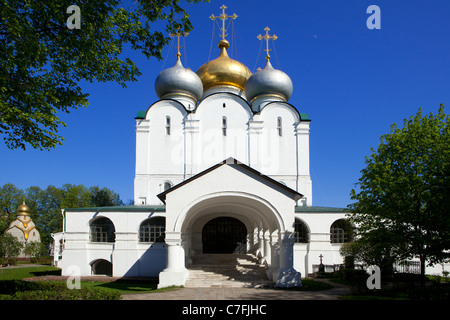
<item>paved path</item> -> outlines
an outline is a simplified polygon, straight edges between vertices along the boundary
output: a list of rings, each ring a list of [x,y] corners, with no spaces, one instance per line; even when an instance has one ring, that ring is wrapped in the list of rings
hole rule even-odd
[[[298,291],[278,289],[256,288],[183,288],[162,292],[135,294],[124,294],[122,297],[123,300],[336,300],[343,295],[350,294],[350,289],[346,286],[336,284],[332,284],[336,288],[320,291]]]

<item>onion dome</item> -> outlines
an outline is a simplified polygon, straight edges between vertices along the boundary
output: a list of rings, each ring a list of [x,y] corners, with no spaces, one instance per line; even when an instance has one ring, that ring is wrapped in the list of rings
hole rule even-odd
[[[245,65],[238,61],[229,58],[227,51],[229,44],[228,40],[222,39],[218,45],[221,50],[219,57],[214,60],[208,62],[203,65],[197,70],[197,74],[200,78],[202,82],[204,91],[215,86],[231,86],[243,90],[248,79],[251,75],[250,70]]]
[[[30,216],[30,210],[28,206],[26,205],[24,200],[23,199],[23,203],[17,207],[17,216]]]
[[[268,58],[264,69],[257,72],[249,78],[245,86],[245,94],[248,101],[251,101],[257,97],[262,96],[267,96],[271,98],[271,100],[276,101],[280,100],[285,102],[289,100],[293,92],[293,85],[289,76],[285,73],[279,70],[273,68]]]
[[[177,53],[177,60],[174,66],[160,72],[155,82],[155,89],[156,93],[159,98],[167,97],[186,96],[195,100],[195,102],[201,98],[203,91],[202,82],[195,72],[189,69],[184,68],[181,62],[179,53]]]

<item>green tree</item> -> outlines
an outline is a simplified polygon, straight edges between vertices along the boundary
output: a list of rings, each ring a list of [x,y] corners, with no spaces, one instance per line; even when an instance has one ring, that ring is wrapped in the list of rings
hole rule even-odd
[[[6,230],[9,225],[16,217],[16,212],[17,206],[21,204],[25,195],[27,205],[30,209],[32,218],[41,237],[41,242],[45,245],[52,243],[51,233],[62,231],[62,218],[61,209],[87,207],[110,206],[117,206],[124,205],[118,194],[107,188],[101,188],[97,186],[88,188],[83,185],[66,184],[61,187],[49,186],[43,190],[37,186],[31,186],[24,191],[16,187],[12,184],[8,183],[0,188],[0,204],[2,209],[0,212],[0,228],[2,233]]]
[[[24,194],[23,190],[20,189],[10,183],[8,183],[0,187],[0,235],[8,228],[10,222],[15,218],[16,214],[16,209],[22,202]]]
[[[24,251],[25,255],[30,256],[28,257],[38,258],[47,253],[47,251],[45,245],[42,243],[37,241],[33,241],[26,244]]]
[[[405,249],[402,245],[402,239],[396,234],[382,227],[381,228],[372,230],[364,234],[364,236],[359,238],[354,241],[346,243],[341,247],[340,252],[344,257],[354,259],[355,262],[363,263],[366,267],[374,265],[379,266],[382,274],[386,275],[393,273],[393,265],[397,259],[402,256]]]
[[[180,29],[188,33],[192,28],[188,14],[179,4],[179,0],[128,1],[112,0],[88,0],[77,3],[80,9],[80,29],[69,29],[66,22],[72,13],[66,11],[73,2],[66,0],[36,1],[0,0],[0,134],[9,148],[20,148],[25,149],[28,144],[37,149],[50,149],[63,143],[64,138],[58,135],[58,127],[67,125],[59,118],[61,112],[69,114],[71,110],[88,106],[88,94],[78,86],[81,81],[94,82],[113,81],[124,87],[128,81],[136,81],[141,74],[133,61],[128,57],[123,57],[124,46],[142,52],[149,60],[152,56],[161,59],[161,50],[169,41],[168,33]],[[187,4],[198,3],[204,0],[186,0]]]
[[[0,237],[0,257],[4,259],[17,256],[19,255],[23,247],[22,243],[15,237],[8,233],[1,236]]]
[[[420,257],[422,275],[424,274],[426,261],[430,264],[438,263],[449,260],[450,240],[450,204],[449,200],[450,188],[450,117],[444,113],[444,105],[441,105],[437,114],[422,115],[421,108],[416,115],[404,120],[403,128],[398,128],[396,124],[392,125],[390,134],[382,135],[377,150],[371,149],[372,153],[365,161],[366,166],[362,171],[362,176],[357,184],[359,191],[351,190],[351,198],[355,202],[349,206],[351,221],[356,224],[359,237],[370,240],[369,235],[379,229],[396,236],[394,246],[400,249],[392,252],[397,260],[415,257]]]
[[[123,201],[120,198],[120,196],[111,190],[107,188],[99,188],[98,186],[94,186],[88,189],[91,195],[91,199],[92,205],[97,207],[112,206],[120,206],[124,205]]]

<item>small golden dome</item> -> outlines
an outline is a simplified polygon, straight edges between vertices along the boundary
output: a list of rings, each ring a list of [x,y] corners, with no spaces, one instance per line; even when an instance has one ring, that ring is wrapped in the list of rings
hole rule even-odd
[[[25,202],[23,199],[23,203],[17,207],[17,215],[24,216],[30,216],[30,211],[29,207],[25,204]]]
[[[229,42],[223,38],[218,45],[221,50],[219,57],[202,65],[196,72],[202,82],[204,91],[209,88],[215,86],[232,86],[244,90],[245,84],[247,80],[251,75],[250,70],[243,64],[230,58],[229,57],[226,50],[229,46]]]

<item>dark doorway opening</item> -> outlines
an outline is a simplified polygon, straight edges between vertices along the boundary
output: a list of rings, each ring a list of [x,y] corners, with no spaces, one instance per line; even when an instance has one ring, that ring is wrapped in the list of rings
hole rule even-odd
[[[98,259],[100,260],[96,260],[92,265],[92,274],[95,275],[101,275],[112,276],[112,263],[108,261],[103,259]]]
[[[203,228],[202,233],[203,253],[220,253],[224,254],[237,253],[246,253],[247,234],[247,230],[244,224],[240,220],[229,217],[220,217],[210,220]]]

